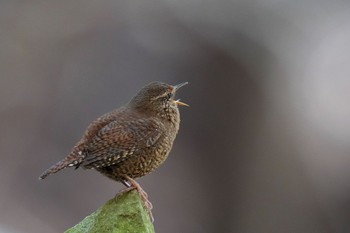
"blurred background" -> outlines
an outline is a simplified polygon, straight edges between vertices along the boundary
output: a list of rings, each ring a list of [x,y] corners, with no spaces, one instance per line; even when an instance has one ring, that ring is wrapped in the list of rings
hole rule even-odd
[[[156,232],[247,233],[345,233],[350,232],[350,91],[350,2],[341,0],[307,1],[202,0],[94,1],[90,0],[64,1],[33,0],[29,1],[4,0],[0,2],[0,126],[3,133],[0,137],[0,232],[18,233],[61,232],[77,223],[117,193],[123,186],[104,177],[94,171],[67,169],[43,181],[37,179],[41,172],[68,154],[90,122],[100,115],[124,104],[145,84],[156,80],[174,84],[186,81],[190,82],[177,96],[192,107],[181,109],[182,122],[180,131],[168,160],[155,172],[139,180],[154,205],[155,226]]]

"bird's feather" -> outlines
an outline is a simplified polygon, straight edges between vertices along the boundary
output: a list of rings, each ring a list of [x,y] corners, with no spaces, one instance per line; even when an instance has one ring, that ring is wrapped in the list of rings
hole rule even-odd
[[[118,123],[118,121],[113,121],[101,128],[91,140],[86,149],[86,155],[81,165],[86,168],[96,168],[109,166],[117,164],[132,156],[137,155],[138,151],[142,150],[147,147],[154,146],[161,136],[163,131],[158,129],[164,127],[162,124],[151,118],[147,119],[139,119],[131,121]]]

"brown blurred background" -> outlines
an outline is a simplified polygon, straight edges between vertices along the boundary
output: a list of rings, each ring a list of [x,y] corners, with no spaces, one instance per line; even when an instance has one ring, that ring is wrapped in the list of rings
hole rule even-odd
[[[65,156],[80,137],[89,123],[98,116],[128,102],[134,93],[148,82],[157,80],[173,84],[189,80],[190,84],[177,95],[192,107],[181,109],[182,119],[181,129],[169,158],[156,172],[139,180],[154,204],[155,228],[157,232],[226,233],[350,233],[350,91],[350,2],[338,0],[283,1],[225,0],[210,1],[180,0],[117,1],[65,0],[59,1],[33,0],[27,1],[5,0],[0,2],[0,112],[1,116],[0,157],[0,232],[21,233],[47,233],[62,232],[79,221],[117,193],[123,186],[107,179],[96,172],[68,169],[43,181],[36,179],[42,171]]]

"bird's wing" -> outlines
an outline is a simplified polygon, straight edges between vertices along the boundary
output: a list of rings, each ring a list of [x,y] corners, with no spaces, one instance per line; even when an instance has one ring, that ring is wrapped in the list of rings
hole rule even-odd
[[[86,168],[99,167],[104,167],[114,165],[137,153],[138,150],[154,145],[158,141],[161,136],[163,131],[162,128],[164,126],[153,119],[140,119],[128,122],[123,122],[113,121],[106,125],[101,129],[98,132],[92,139],[86,149],[86,155],[81,165]]]

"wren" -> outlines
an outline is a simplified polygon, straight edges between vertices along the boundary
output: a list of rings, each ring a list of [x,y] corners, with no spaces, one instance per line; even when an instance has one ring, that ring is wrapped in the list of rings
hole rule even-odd
[[[180,117],[178,106],[188,106],[187,104],[174,99],[177,90],[188,83],[186,82],[176,85],[170,85],[159,82],[152,82],[142,88],[131,100],[128,104],[101,116],[91,123],[80,140],[73,148],[70,154],[44,172],[38,179],[42,179],[63,169],[69,167],[89,169],[94,169],[107,177],[116,181],[121,182],[129,188],[136,188],[145,202],[151,216],[150,210],[152,207],[151,203],[147,200],[147,195],[134,179],[148,174],[160,166],[167,158],[179,129]]]

